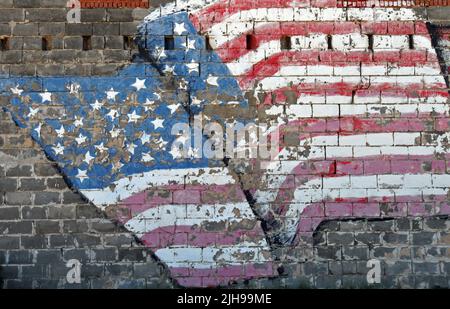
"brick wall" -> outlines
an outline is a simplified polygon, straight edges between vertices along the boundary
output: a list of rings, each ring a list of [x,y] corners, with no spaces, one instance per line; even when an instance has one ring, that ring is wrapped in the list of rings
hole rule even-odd
[[[99,202],[93,197],[83,198],[76,185],[68,186],[63,176],[71,183],[69,176],[45,155],[50,156],[39,144],[55,137],[48,133],[48,140],[32,140],[29,129],[19,129],[9,113],[2,111],[0,131],[0,277],[4,288],[32,287],[97,288],[158,287],[222,285],[233,287],[319,287],[367,287],[367,261],[374,258],[381,262],[381,283],[374,286],[387,288],[408,287],[430,288],[450,286],[448,197],[433,198],[420,191],[422,199],[387,198],[391,193],[378,200],[325,200],[312,211],[285,215],[286,201],[266,201],[253,192],[271,191],[283,173],[277,170],[261,172],[261,166],[230,160],[226,166],[242,191],[256,217],[249,221],[253,229],[260,220],[262,228],[253,230],[266,235],[270,248],[272,274],[248,279],[231,268],[213,277],[195,271],[177,276],[167,258],[157,253],[158,249],[144,240],[139,242],[122,226],[121,215],[136,215],[112,204],[105,212],[98,210]],[[431,46],[422,45],[421,37],[429,34],[423,21],[407,20],[364,21],[364,16],[351,23],[332,12],[311,15],[305,10],[294,23],[278,22],[276,27],[293,27],[281,38],[289,52],[309,50],[305,60],[288,59],[292,68],[285,67],[277,82],[298,77],[347,77],[362,76],[372,81],[369,88],[375,84],[377,78],[397,76],[410,79],[425,75],[434,84],[429,87],[422,83],[423,91],[437,90],[437,95],[418,98],[405,90],[400,97],[391,95],[395,87],[376,89],[379,101],[366,102],[368,88],[332,89],[324,84],[306,91],[287,89],[279,93],[263,80],[275,73],[273,64],[266,64],[267,71],[254,69],[252,80],[264,81],[261,88],[240,84],[250,105],[241,109],[212,106],[204,106],[205,116],[220,115],[228,119],[256,119],[260,124],[267,120],[296,119],[299,123],[282,132],[283,145],[296,155],[279,160],[287,164],[311,155],[311,141],[325,132],[345,133],[338,138],[325,139],[316,145],[328,153],[350,150],[355,156],[337,159],[312,160],[287,177],[285,190],[295,183],[294,189],[319,175],[322,182],[317,188],[332,194],[332,190],[383,189],[387,190],[414,189],[444,191],[448,186],[448,163],[446,152],[423,158],[412,157],[364,159],[358,158],[355,152],[379,147],[383,151],[395,148],[437,146],[439,133],[448,133],[448,103],[433,99],[447,93],[446,85],[438,84],[443,74],[438,65],[447,66],[445,52],[436,57]],[[130,38],[137,36],[136,28],[152,9],[81,9],[81,24],[66,23],[66,1],[52,0],[20,1],[6,0],[0,4],[0,37],[6,38],[5,48],[0,53],[3,92],[9,92],[8,82],[19,82],[18,77],[91,76],[106,84],[116,78],[126,79],[119,72],[134,62],[146,67],[145,74],[133,72],[129,76],[160,81],[166,91],[162,95],[166,101],[174,94],[186,106],[194,94],[202,97],[202,89],[172,89],[184,78],[163,71],[170,61],[149,59]],[[280,33],[257,31],[266,21],[259,20],[235,47],[219,45],[233,31],[239,34],[247,26],[234,22],[227,25],[229,33],[200,33],[223,59],[233,59],[226,51],[244,54],[265,46],[265,58],[278,47],[261,44],[279,39]],[[194,186],[187,191],[166,189],[174,206],[187,203],[199,206],[190,216],[198,219],[200,206],[207,207],[211,200],[228,199],[223,194],[209,195]],[[360,128],[345,116],[369,105],[376,110],[387,104],[400,104],[406,112],[416,98],[420,103],[402,125],[402,111],[383,111],[375,116],[363,116]],[[440,25],[446,23],[448,8],[428,8],[415,11],[418,16]],[[67,261],[74,258],[82,262],[82,284],[76,285],[66,283]],[[235,101],[227,85],[221,89],[208,89],[208,94],[224,102]],[[151,36],[159,39],[176,35],[150,24],[147,29]],[[290,220],[297,220],[301,217],[294,243],[283,238],[291,226]],[[210,228],[219,237],[233,231],[232,226]],[[414,184],[420,180],[429,180],[424,189],[419,186],[406,186],[405,174]],[[2,104],[16,116],[20,113],[10,106],[10,97],[1,96]],[[355,132],[366,135],[364,142],[344,139]],[[238,71],[259,61],[257,55],[234,69]],[[56,106],[45,117],[63,119]],[[271,11],[267,18],[277,21],[281,11]],[[401,65],[414,68],[397,74],[392,72]],[[390,125],[396,126],[384,136],[374,136]],[[415,130],[419,130],[419,139],[406,136]],[[437,37],[439,48],[445,51],[445,42]],[[346,42],[344,35],[348,29],[354,30]],[[203,27],[209,20],[199,20],[198,24]],[[148,44],[146,48],[155,50],[159,46]],[[175,39],[174,50],[180,49],[179,42]],[[241,192],[232,198],[240,202]],[[39,93],[45,89],[30,90]],[[70,92],[59,88],[57,92]],[[151,8],[160,4],[152,2]]]

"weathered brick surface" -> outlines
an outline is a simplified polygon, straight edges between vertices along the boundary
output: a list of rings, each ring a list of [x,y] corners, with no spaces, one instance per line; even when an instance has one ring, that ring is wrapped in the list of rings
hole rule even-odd
[[[7,113],[2,112],[0,118],[0,278],[3,288],[142,288],[175,286],[165,265],[154,260],[152,251],[136,241],[131,234],[108,219],[105,214],[68,187],[54,164],[44,157],[41,150],[30,138],[27,131],[18,129]],[[431,200],[422,202],[391,200],[368,203],[326,203],[308,213],[302,232],[311,232],[325,217],[332,220],[321,224],[310,239],[308,234],[292,247],[275,244],[272,248],[279,276],[230,284],[231,287],[294,287],[343,288],[366,287],[367,261],[374,258],[381,261],[382,281],[377,287],[393,288],[402,287],[433,288],[450,286],[450,222],[445,212],[438,212],[443,203]],[[75,75],[114,76],[122,66],[130,63],[137,46],[125,48],[125,36],[134,36],[136,27],[149,10],[82,9],[82,24],[66,24],[65,0],[16,1],[5,0],[0,5],[0,35],[9,36],[9,50],[0,52],[1,74],[48,76]],[[388,63],[430,63],[436,60],[434,54],[419,44],[420,36],[429,32],[422,23],[352,22],[334,23],[326,20],[303,25],[303,30],[284,22],[279,27],[292,27],[291,48],[300,50],[311,46],[313,50],[304,62],[306,66],[283,72],[282,78],[296,76],[350,76],[369,75],[375,83],[383,77],[406,74],[409,79],[419,70],[423,76],[434,76],[420,66],[414,67],[413,74],[399,72]],[[394,162],[363,160],[327,160],[312,164],[286,182],[286,188],[305,181],[304,175],[331,173],[338,177],[324,180],[321,188],[329,190],[357,188],[394,190],[400,185],[407,184],[412,188],[419,182],[427,187],[446,188],[449,183],[449,166],[447,158],[435,158],[426,162],[404,158]],[[261,106],[261,120],[275,116],[330,117],[336,114],[344,115],[352,109],[365,108],[373,102],[391,104],[389,89],[380,90],[374,94],[361,89],[337,94],[324,88],[325,83],[317,92],[298,97],[291,94],[265,93],[260,99],[266,103],[283,103],[280,114],[275,107],[267,114]],[[341,150],[357,151],[366,145],[387,147],[419,146],[434,142],[432,133],[447,130],[445,124],[436,117],[425,124],[425,133],[413,140],[404,133],[411,130],[406,123],[403,131],[376,137],[367,136],[360,140],[342,137],[321,141],[329,154]],[[286,134],[283,139],[287,146],[298,147],[300,132],[312,139],[315,133],[358,130],[353,122],[344,120],[338,123],[326,120]],[[142,199],[152,198],[175,204],[194,204],[209,203],[218,197],[194,188],[149,194]],[[277,176],[264,178],[261,185],[257,171],[241,177],[243,188],[270,189]],[[82,264],[82,284],[70,286],[65,279],[68,269],[65,264],[70,259],[78,259]],[[431,20],[444,21],[448,18],[444,10],[430,8],[422,12]],[[377,174],[412,174],[420,172],[434,172],[430,177],[386,177]],[[372,52],[348,53],[348,44],[361,49],[375,48]],[[327,67],[332,61],[355,63],[350,67]],[[83,51],[83,36],[90,36],[90,50]],[[202,217],[200,210],[192,206],[188,216]],[[436,208],[435,217],[424,217],[427,207]],[[357,34],[347,38],[338,35],[354,28]],[[364,173],[374,174],[356,183],[352,179]],[[51,42],[47,51],[42,50],[43,35]],[[390,219],[403,211],[409,214],[406,218]],[[211,231],[224,232],[224,226],[210,226]],[[386,126],[390,121],[380,120],[379,126]],[[308,32],[321,34],[313,37],[305,36]],[[230,31],[240,26],[229,24]],[[225,275],[233,277],[232,269]],[[344,221],[338,217],[352,217]],[[213,108],[210,113],[221,113]],[[161,1],[152,1],[153,7]],[[261,34],[255,26],[255,35]],[[364,217],[357,221],[353,217]]]

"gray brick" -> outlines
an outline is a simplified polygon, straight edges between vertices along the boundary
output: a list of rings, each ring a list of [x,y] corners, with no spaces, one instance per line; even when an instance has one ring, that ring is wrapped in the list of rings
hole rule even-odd
[[[26,50],[42,50],[42,38],[40,37],[25,37],[23,43],[23,49]]]
[[[105,267],[105,272],[107,275],[118,276],[129,276],[130,273],[132,273],[132,265],[128,264],[107,264]]]
[[[42,0],[14,0],[14,6],[20,8],[35,8],[40,7],[41,1]]]
[[[96,246],[101,244],[101,240],[100,236],[96,235],[88,234],[73,234],[74,238],[79,247],[91,247]]]
[[[161,266],[155,263],[144,263],[146,264],[135,263],[134,266],[134,277],[136,278],[140,278],[157,277],[161,275],[162,271]]]
[[[82,50],[83,48],[83,38],[80,36],[74,36],[70,37],[65,37],[64,40],[64,47],[65,49],[69,49]]]
[[[78,205],[77,208],[77,218],[81,219],[84,218],[88,218],[86,219],[93,218],[98,218],[99,212],[99,211],[95,206],[91,205]]]
[[[438,230],[447,229],[448,219],[449,218],[443,217],[433,217],[429,218],[426,218],[424,221],[424,227],[431,230]]]
[[[21,266],[22,272],[22,278],[27,278],[38,279],[47,278],[49,274],[48,267],[49,269],[48,265],[34,265],[30,266],[26,265],[25,266]]]
[[[11,220],[20,219],[19,207],[0,207],[0,218],[3,220]]]
[[[37,36],[39,33],[39,27],[38,23],[26,23],[22,24],[18,23],[20,24],[16,24],[12,31],[13,35],[18,36]]]
[[[2,23],[4,24],[0,24],[0,35],[7,35],[7,36],[11,35],[11,28],[9,24],[7,23]]]
[[[108,49],[123,49],[124,47],[124,43],[123,36],[106,36],[105,39],[105,48]]]
[[[133,9],[129,8],[123,8],[119,9],[107,9],[107,14],[109,23],[110,22],[115,22],[122,21],[124,22],[129,21],[133,21]]]
[[[46,219],[47,217],[46,208],[44,207],[34,207],[24,206],[21,211],[22,213],[22,218],[25,219]]]
[[[66,35],[71,36],[87,36],[92,35],[93,29],[93,27],[91,23],[72,23],[70,24],[66,24]]]
[[[94,23],[93,26],[93,35],[119,35],[120,33],[120,24],[118,23]]]
[[[389,244],[407,244],[408,242],[408,234],[393,233],[387,232],[383,237],[383,241]]]
[[[17,236],[7,236],[1,235],[0,238],[0,247],[2,250],[9,249],[19,249],[20,243],[20,238]]]
[[[108,63],[123,62],[127,62],[131,60],[131,56],[130,51],[126,50],[104,50],[103,53],[105,62]]]
[[[345,260],[368,260],[369,256],[369,251],[367,247],[365,246],[360,247],[352,246],[343,246],[342,251],[342,255]]]
[[[44,205],[61,203],[61,199],[60,194],[59,192],[36,192],[35,195],[35,202],[34,200],[35,205]]]
[[[61,235],[55,234],[53,235],[49,235],[49,246],[52,248],[64,248],[75,247],[76,244],[72,235]]]
[[[0,178],[0,192],[12,192],[16,190],[17,188],[17,179],[13,178]]]
[[[88,232],[88,225],[86,221],[82,220],[64,220],[63,223],[63,233],[84,233]],[[74,213],[75,215],[75,210]]]
[[[137,261],[141,262],[146,260],[147,256],[147,253],[141,248],[128,248],[124,249],[119,249],[119,260],[122,261]]]
[[[0,234],[31,234],[33,230],[33,227],[32,222],[28,221],[20,221],[16,222],[12,221],[3,221],[1,222],[0,223]]]
[[[104,219],[100,219],[100,221],[91,221],[91,227],[90,231],[94,232],[103,233],[113,233],[118,231],[118,227],[112,222],[110,220]]]
[[[394,220],[385,220],[381,221],[371,221],[367,222],[367,223],[369,230],[374,231],[394,231]]]
[[[37,7],[46,8],[63,8],[67,7],[67,0],[40,0],[40,5]]]
[[[30,63],[27,64],[11,65],[10,68],[11,75],[20,76],[34,76],[36,73],[36,69],[35,65],[29,64]]]
[[[71,204],[82,203],[84,202],[83,197],[79,194],[71,191],[67,191],[63,193],[63,200],[65,204]]]
[[[104,49],[105,47],[105,37],[103,36],[92,36],[91,39],[91,45],[92,49]]]
[[[21,178],[20,181],[19,190],[24,191],[30,191],[45,190],[46,187],[44,178]]]
[[[381,243],[380,237],[380,233],[376,232],[364,232],[362,233],[357,233],[355,234],[355,238],[356,242],[368,245],[376,245]]]
[[[426,245],[433,244],[436,238],[436,234],[433,232],[418,232],[416,233],[412,233],[412,244],[415,245]]]
[[[427,10],[427,15],[429,19],[434,20],[441,20],[445,21],[448,20],[448,16],[450,15],[450,8],[448,7],[428,7]]]
[[[58,221],[42,220],[44,221],[36,221],[35,224],[36,234],[45,234],[60,233],[60,222]]]
[[[19,278],[19,268],[18,266],[6,265],[1,267],[0,268],[0,278],[5,279],[15,279]]]
[[[91,256],[93,260],[98,261],[113,261],[117,260],[117,249],[115,248],[104,248],[100,249],[92,249],[91,252]]]
[[[33,262],[33,256],[32,251],[28,250],[10,250],[8,254],[8,263],[11,264],[32,264]]]
[[[62,65],[58,64],[47,64],[39,65],[39,63],[36,67],[36,71],[38,76],[59,76],[64,74],[64,68]]]
[[[87,265],[82,265],[81,270],[81,276],[84,278],[99,278],[103,276],[104,274],[104,265],[102,264],[85,264]]]
[[[6,8],[4,9],[0,9],[0,22],[4,22],[8,23],[12,21],[19,22],[23,22],[24,20],[24,10],[19,8],[18,9],[12,8]]]
[[[408,274],[412,273],[412,266],[410,262],[404,261],[396,261],[394,262],[388,262],[384,263],[385,274],[388,275],[401,275]]]
[[[353,244],[354,242],[354,237],[352,233],[339,233],[334,232],[330,233],[327,233],[327,243],[331,245],[346,245]]]
[[[92,71],[92,65],[90,64],[66,64],[68,65],[64,65],[64,71],[65,75],[74,76],[90,76]]]
[[[13,177],[24,177],[31,176],[32,174],[32,166],[28,165],[17,165],[17,166],[10,168],[6,171],[6,176]]]
[[[108,76],[118,75],[117,74],[118,70],[120,66],[121,65],[115,64],[100,64],[93,67],[93,75]]]
[[[0,3],[0,8],[12,8],[14,5],[14,0],[2,0]]]
[[[65,22],[67,17],[66,18],[66,14],[67,10],[62,8],[34,8],[30,9],[26,9],[25,12],[25,18],[30,21],[33,22]]]
[[[340,260],[341,258],[341,250],[339,246],[326,246],[324,247],[316,247],[315,250],[315,255],[320,259]]]
[[[65,261],[67,261],[71,259],[76,259],[80,261],[80,262],[84,264],[89,261],[90,261],[90,255],[89,250],[83,249],[64,249],[63,252],[63,256]]]
[[[31,205],[32,203],[32,197],[33,197],[31,192],[6,192],[5,196],[6,200],[7,203],[11,205]]]
[[[53,219],[75,219],[76,217],[76,208],[75,206],[57,205],[55,206],[49,206],[48,209],[48,218]]]
[[[52,176],[59,175],[58,171],[55,164],[47,163],[37,163],[35,164],[34,165],[34,171],[37,176]]]
[[[49,265],[59,263],[63,262],[62,261],[62,255],[61,250],[57,250],[51,249],[49,250],[36,250],[36,264],[40,264]]]
[[[138,27],[140,23],[141,22],[121,22],[120,25],[120,33],[121,35],[132,36],[136,35],[138,31]]]
[[[43,249],[47,247],[47,243],[46,238],[42,235],[28,236],[22,235],[20,238],[20,243],[22,248],[25,249]]]
[[[396,249],[397,248],[383,247],[377,247],[372,250],[371,251],[374,258],[387,258],[387,259],[391,258],[395,258],[397,254]]]
[[[417,263],[413,263],[413,267],[414,273],[423,274],[439,274],[439,263],[435,262],[420,262],[422,263],[415,262]]]
[[[65,33],[65,23],[58,23],[42,22],[44,23],[39,23],[39,34],[42,35],[64,35]]]
[[[81,22],[99,22],[106,21],[107,16],[106,11],[106,9],[100,8],[96,8],[94,9],[81,9]]]

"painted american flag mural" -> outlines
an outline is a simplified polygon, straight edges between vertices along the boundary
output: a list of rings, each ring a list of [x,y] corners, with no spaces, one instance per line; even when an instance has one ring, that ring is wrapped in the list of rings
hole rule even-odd
[[[141,57],[111,77],[60,77],[8,78],[0,81],[3,94],[10,97],[9,110],[18,125],[29,128],[31,136],[40,144],[49,158],[57,162],[68,183],[98,207],[103,209],[137,236],[168,266],[173,277],[184,287],[226,285],[235,280],[277,276],[276,264],[270,252],[273,248],[311,241],[313,232],[322,221],[335,218],[426,216],[450,213],[448,201],[448,152],[449,112],[447,85],[426,22],[412,9],[366,8],[336,8],[332,2],[286,1],[203,0],[199,1],[175,1],[153,11],[137,30]],[[173,126],[180,123],[192,127],[192,117],[203,113],[223,123],[234,121],[268,123],[271,127],[270,137],[280,136],[280,148],[270,160],[246,160],[244,172],[229,160],[202,158],[194,145],[190,145],[188,158],[170,146],[181,138],[171,133]],[[238,110],[235,117],[217,111]]]

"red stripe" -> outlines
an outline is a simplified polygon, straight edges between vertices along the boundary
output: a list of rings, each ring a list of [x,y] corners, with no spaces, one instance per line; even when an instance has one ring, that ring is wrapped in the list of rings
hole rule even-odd
[[[265,8],[287,8],[292,7],[292,0],[224,0],[206,7],[203,9],[191,15],[190,18],[194,26],[202,31],[209,29],[215,24],[220,23],[233,14],[252,9]],[[297,7],[302,6],[310,5],[310,0],[301,0],[297,2]]]
[[[223,225],[225,230],[215,230],[211,231],[205,230],[205,226],[169,226],[155,229],[144,234],[141,239],[147,247],[154,249],[159,249],[174,246],[188,246],[199,247],[231,245],[242,243],[247,240],[254,242],[265,239],[264,235],[259,224],[255,220],[255,224],[252,228],[244,229],[238,229],[227,231],[228,226]],[[207,218],[204,223],[208,223]],[[234,222],[230,222],[231,227]],[[212,221],[210,225],[214,225]],[[220,226],[220,223],[216,225]]]

